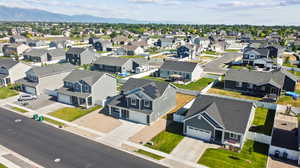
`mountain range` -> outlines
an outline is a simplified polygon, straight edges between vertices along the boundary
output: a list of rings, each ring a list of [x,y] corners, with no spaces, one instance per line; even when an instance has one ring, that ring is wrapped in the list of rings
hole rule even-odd
[[[47,22],[76,22],[97,23],[127,23],[132,24],[145,23],[149,23],[151,22],[135,20],[123,18],[110,18],[100,17],[89,15],[70,15],[55,13],[37,9],[30,9],[11,7],[4,6],[0,6],[0,21],[24,21],[31,22],[29,21]]]

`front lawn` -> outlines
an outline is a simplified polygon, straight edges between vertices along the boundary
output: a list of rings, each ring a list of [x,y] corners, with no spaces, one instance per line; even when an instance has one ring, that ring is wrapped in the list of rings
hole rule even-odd
[[[273,110],[269,110],[264,108],[256,108],[255,117],[251,127],[250,130],[251,131],[268,135],[271,135],[272,130],[275,116],[275,112]]]
[[[174,83],[175,86],[179,88],[190,90],[197,90],[199,91],[203,89],[211,83],[215,81],[215,79],[207,78],[201,78],[200,80],[193,82],[190,83],[186,85],[182,84],[178,84]]]
[[[155,80],[155,81],[166,82],[164,78],[156,77],[150,76],[146,76],[142,78],[144,79]]]
[[[289,72],[298,77],[300,77],[300,72],[293,71],[289,71]]]
[[[136,152],[141,154],[144,155],[145,155],[154,159],[159,160],[164,159],[164,157],[154,154],[150,152],[139,149],[139,150],[136,151]]]
[[[101,106],[96,106],[88,109],[78,108],[76,108],[66,107],[50,113],[49,115],[63,120],[68,121],[70,122],[75,120],[89,113],[97,110],[101,108]]]
[[[6,166],[0,163],[0,168],[8,168]]]
[[[161,151],[167,153],[171,153],[174,148],[179,144],[184,137],[185,136],[182,136],[183,125],[179,123],[175,122],[171,122],[173,123],[169,123],[165,131],[160,132],[160,133],[150,140],[153,142],[153,145],[146,144],[144,145],[153,149]]]
[[[225,52],[233,53],[242,51],[238,49],[226,49]]]
[[[207,149],[198,162],[200,164],[207,166],[211,168],[261,168],[265,168],[266,167],[268,151],[268,145],[248,140],[244,145],[243,149],[240,153],[227,150],[223,149]]]
[[[203,54],[212,55],[217,55],[218,53],[214,51],[204,51]]]
[[[0,89],[0,99],[6,99],[6,98],[18,95],[18,92],[14,90],[10,89],[12,88],[7,87],[3,87],[1,88]]]

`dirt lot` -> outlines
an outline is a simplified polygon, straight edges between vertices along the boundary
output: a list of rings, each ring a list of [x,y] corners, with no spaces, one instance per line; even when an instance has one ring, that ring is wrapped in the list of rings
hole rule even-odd
[[[272,157],[268,157],[268,167],[266,168],[298,168],[298,167],[295,162],[289,161],[285,161],[285,162],[283,161],[272,159]]]
[[[294,55],[288,54],[284,54],[284,58],[289,57],[290,61],[297,61],[297,59]]]
[[[95,111],[75,121],[74,122],[79,125],[96,130],[97,131],[104,133],[108,133],[114,129],[118,127],[122,124],[119,120],[112,117],[108,116],[104,114],[101,114],[97,111]]]
[[[184,106],[185,105],[195,98],[195,96],[188,95],[182,94],[178,94],[177,92],[176,97],[176,104],[177,104],[175,108],[171,111],[170,112],[169,114],[174,113]]]

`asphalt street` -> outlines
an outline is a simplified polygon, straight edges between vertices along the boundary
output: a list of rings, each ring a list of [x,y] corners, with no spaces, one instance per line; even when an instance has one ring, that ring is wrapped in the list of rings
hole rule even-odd
[[[4,109],[0,107],[0,144],[47,168],[162,168],[163,166],[154,163],[104,145],[73,134],[30,119]],[[16,119],[21,119],[21,122],[15,122]]]
[[[208,63],[203,66],[205,72],[212,73],[217,73],[222,74],[226,73],[227,69],[223,67],[227,64],[237,59],[238,58],[242,58],[242,54],[240,53],[225,53],[224,56],[221,57]]]

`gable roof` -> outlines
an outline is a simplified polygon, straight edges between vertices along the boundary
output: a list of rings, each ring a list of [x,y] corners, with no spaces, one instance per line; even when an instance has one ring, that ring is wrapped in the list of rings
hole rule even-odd
[[[176,71],[189,72],[193,72],[196,67],[199,64],[191,62],[174,61],[166,60],[160,68],[161,69],[171,70]]]
[[[66,52],[69,54],[80,54],[87,50],[87,48],[77,48],[73,47],[71,48]]]
[[[201,115],[205,114],[222,126],[224,129],[235,132],[240,133],[245,133],[250,116],[252,111],[253,103],[248,102],[244,101],[236,100],[225,98],[208,95],[201,95],[197,97],[192,106],[186,114],[185,119],[187,119],[198,114],[202,114]]]
[[[0,67],[4,67],[5,69],[9,69],[16,65],[17,63],[18,65],[18,62],[10,58],[3,58],[5,59],[0,59]]]
[[[122,90],[124,93],[139,89],[149,96],[153,99],[157,98],[163,95],[166,89],[169,85],[167,82],[161,82],[145,79],[140,79],[130,78],[123,86]]]
[[[114,57],[104,56],[99,58],[95,61],[95,64],[101,64],[113,66],[122,66],[126,63],[132,59],[126,58]]]
[[[82,80],[86,82],[87,84],[92,85],[98,81],[103,75],[106,75],[106,73],[95,71],[79,70],[73,70],[65,79],[64,77],[64,81],[73,82],[77,82]]]
[[[45,49],[32,49],[27,52],[23,54],[26,55],[34,57],[40,57],[46,54],[47,54],[48,51]]]
[[[28,71],[26,72],[31,72],[35,73],[38,77],[44,77],[58,74],[72,71],[73,70],[76,68],[74,65],[68,64],[52,64],[42,67],[34,67]]]
[[[297,78],[290,73],[282,69],[274,70],[270,72],[261,71],[241,70],[236,70],[230,69],[232,70],[227,71],[225,75],[225,80],[234,81],[236,81],[250,83],[260,86],[260,85],[269,84],[270,84],[279,88],[282,88],[284,84],[285,77],[287,76],[291,79],[295,81],[297,81]]]
[[[64,49],[62,48],[56,48],[58,49],[53,49],[48,51],[48,54],[53,57],[60,57],[65,56],[65,52],[66,53]]]

